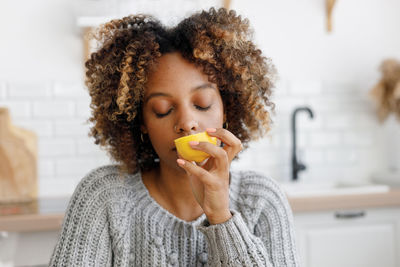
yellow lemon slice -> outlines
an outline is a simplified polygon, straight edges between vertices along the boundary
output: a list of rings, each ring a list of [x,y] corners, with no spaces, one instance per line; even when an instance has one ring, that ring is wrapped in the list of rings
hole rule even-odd
[[[192,149],[189,143],[190,141],[207,142],[211,143],[215,145],[217,144],[217,139],[216,137],[212,137],[207,134],[207,132],[202,132],[195,134],[191,135],[182,137],[174,140],[175,145],[179,154],[185,159],[189,161],[201,162],[203,161],[210,156],[210,155],[202,151]]]

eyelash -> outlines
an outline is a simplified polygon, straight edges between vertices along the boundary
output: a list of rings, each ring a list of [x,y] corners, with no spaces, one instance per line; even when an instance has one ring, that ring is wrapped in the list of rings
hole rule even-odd
[[[172,110],[171,108],[167,113],[161,114],[156,113],[156,117],[161,118],[167,116]],[[211,106],[211,105],[207,107],[204,107],[204,108],[200,106],[196,106],[197,109],[203,111],[204,111],[208,110]]]

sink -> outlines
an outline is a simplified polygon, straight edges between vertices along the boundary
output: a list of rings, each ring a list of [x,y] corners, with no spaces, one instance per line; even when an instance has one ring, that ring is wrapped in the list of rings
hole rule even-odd
[[[325,196],[351,195],[358,194],[362,194],[381,193],[388,192],[391,188],[387,185],[383,184],[379,184],[368,182],[357,182],[353,183],[347,182],[327,182],[323,183],[319,182],[318,183],[306,182],[296,182],[279,183],[281,187],[288,197],[302,197]]]

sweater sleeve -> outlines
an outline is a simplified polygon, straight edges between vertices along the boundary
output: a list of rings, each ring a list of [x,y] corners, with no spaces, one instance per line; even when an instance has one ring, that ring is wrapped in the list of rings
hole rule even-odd
[[[112,250],[107,217],[107,212],[101,200],[101,190],[99,190],[99,182],[94,178],[99,173],[95,171],[85,176],[76,188],[71,198],[64,218],[60,235],[52,254],[50,261],[49,266],[112,266]]]
[[[231,209],[232,218],[222,224],[210,225],[207,220],[197,227],[205,236],[208,244],[208,254],[210,258],[209,266],[253,266],[286,267],[299,266],[295,244],[292,213],[288,202],[285,196],[281,191],[278,185],[273,181],[267,179],[267,183],[263,182],[260,184],[255,183],[242,194],[243,204],[240,209],[242,213],[237,210]]]

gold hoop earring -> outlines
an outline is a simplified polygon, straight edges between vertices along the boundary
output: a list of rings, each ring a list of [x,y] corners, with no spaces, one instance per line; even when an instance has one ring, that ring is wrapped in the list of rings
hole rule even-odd
[[[141,131],[140,135],[141,141],[144,143],[143,133]]]
[[[228,129],[228,122],[225,122],[223,126],[224,129]]]

